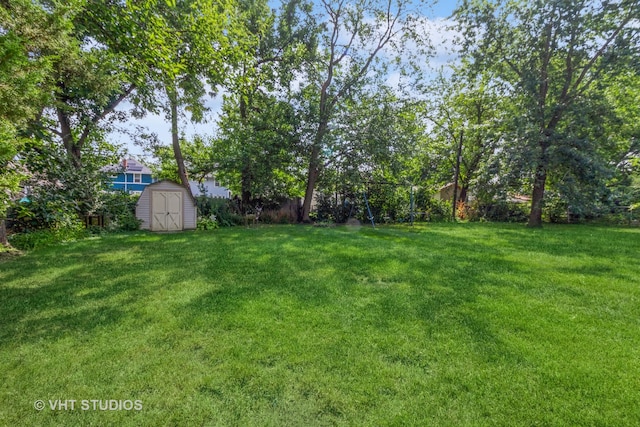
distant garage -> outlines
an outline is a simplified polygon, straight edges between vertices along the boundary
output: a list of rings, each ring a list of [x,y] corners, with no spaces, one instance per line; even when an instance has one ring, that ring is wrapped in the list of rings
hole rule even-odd
[[[163,180],[147,185],[141,195],[136,206],[136,217],[143,222],[141,224],[141,229],[156,231],[179,231],[183,230],[196,229],[197,211],[195,200],[184,187],[172,181],[167,180]]]

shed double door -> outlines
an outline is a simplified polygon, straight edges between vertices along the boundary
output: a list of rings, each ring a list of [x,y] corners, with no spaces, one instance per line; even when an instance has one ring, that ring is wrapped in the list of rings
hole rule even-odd
[[[182,230],[183,226],[182,209],[182,192],[170,191],[154,191],[152,194],[152,219],[151,230],[156,231],[173,231]]]

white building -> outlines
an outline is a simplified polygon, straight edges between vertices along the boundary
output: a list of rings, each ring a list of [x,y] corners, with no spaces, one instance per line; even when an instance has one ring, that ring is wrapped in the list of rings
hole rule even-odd
[[[201,182],[193,181],[189,181],[191,191],[194,197],[205,195],[209,197],[218,198],[227,198],[227,199],[231,197],[231,191],[227,188],[222,185],[215,177],[211,175],[207,175]]]

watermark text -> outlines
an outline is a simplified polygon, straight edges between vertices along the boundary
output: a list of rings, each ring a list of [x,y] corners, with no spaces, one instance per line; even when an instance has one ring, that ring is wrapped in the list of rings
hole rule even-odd
[[[141,411],[143,408],[143,402],[140,400],[127,400],[105,399],[58,399],[50,400],[36,400],[34,403],[34,408],[39,411],[45,410],[58,411]]]

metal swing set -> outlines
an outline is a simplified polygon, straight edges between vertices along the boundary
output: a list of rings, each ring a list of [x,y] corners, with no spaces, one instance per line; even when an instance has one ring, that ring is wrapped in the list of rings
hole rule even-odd
[[[364,200],[367,211],[367,219],[371,222],[372,228],[376,229],[375,228],[375,224],[374,217],[371,211],[370,207],[366,193],[366,191],[362,191],[363,200]],[[346,198],[343,203],[345,206],[350,203],[350,211],[348,215],[348,219],[352,217],[355,206],[355,204],[350,202],[351,201],[347,198]]]
[[[426,212],[415,212],[415,198],[414,191],[417,187],[411,184],[410,189],[410,225],[414,226],[415,215],[426,214]],[[376,229],[375,228],[375,220],[371,210],[369,202],[367,196],[367,191],[363,189],[362,195],[367,211],[367,219],[371,222],[372,228]],[[351,204],[350,212],[349,213],[348,218],[351,218],[354,210],[355,204]],[[389,183],[376,183],[379,184],[388,185],[392,185],[397,187],[402,186],[401,184]],[[350,202],[347,198],[344,202],[345,205]]]

